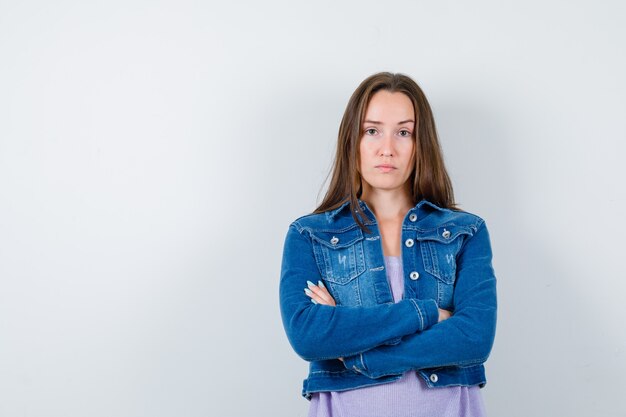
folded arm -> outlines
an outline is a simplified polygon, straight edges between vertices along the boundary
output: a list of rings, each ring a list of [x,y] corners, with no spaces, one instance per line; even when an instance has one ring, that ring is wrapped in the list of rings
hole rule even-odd
[[[310,239],[305,230],[292,224],[289,228],[285,241],[279,289],[281,317],[288,339],[296,353],[304,359],[310,361],[338,358],[357,354],[410,334],[421,331],[437,323],[439,314],[436,302],[432,300],[405,299],[398,303],[382,304],[370,307],[331,306],[312,303],[304,291],[308,281],[316,282],[322,278],[317,267]]]
[[[457,259],[457,275],[454,296],[454,312],[452,317],[435,325],[424,331],[405,336],[398,345],[380,346],[359,354],[344,358],[345,366],[372,378],[388,375],[397,375],[409,370],[446,366],[461,366],[482,363],[486,360],[491,350],[495,335],[497,302],[496,301],[496,280],[491,261],[492,255],[488,231],[484,222],[474,236],[467,240]]]

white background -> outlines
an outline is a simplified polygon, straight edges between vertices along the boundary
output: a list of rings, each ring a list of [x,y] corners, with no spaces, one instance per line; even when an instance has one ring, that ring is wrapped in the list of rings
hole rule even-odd
[[[363,78],[380,70],[408,73],[424,88],[433,108],[460,207],[485,217],[491,233],[499,294],[499,319],[495,346],[487,366],[488,385],[483,392],[490,416],[623,416],[626,412],[626,358],[624,249],[626,104],[626,10],[621,1],[540,1],[350,1],[217,3],[196,1],[0,1],[0,417],[193,416],[305,416],[309,403],[299,395],[308,366],[289,347],[278,313],[278,280],[283,241],[289,222],[317,206],[332,158],[339,122],[349,96]]]

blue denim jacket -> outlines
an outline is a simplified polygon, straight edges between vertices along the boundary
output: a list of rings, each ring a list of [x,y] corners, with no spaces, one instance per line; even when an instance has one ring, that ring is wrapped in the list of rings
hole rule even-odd
[[[494,341],[496,321],[496,280],[492,266],[492,255],[489,236],[484,220],[472,213],[442,208],[423,199],[405,215],[402,227],[402,260],[405,279],[404,298],[395,304],[386,275],[380,235],[375,217],[364,201],[358,201],[369,220],[365,222],[371,233],[364,233],[353,219],[348,202],[332,211],[300,217],[290,225],[285,241],[280,282],[280,307],[283,323],[288,339],[296,353],[310,364],[308,377],[304,380],[302,395],[309,400],[312,392],[345,390],[385,383],[399,379],[407,370],[416,370],[429,387],[486,385],[484,363],[489,355]],[[304,292],[308,281],[323,282],[336,301],[336,306],[313,304]],[[452,317],[438,324],[438,307],[453,311]]]

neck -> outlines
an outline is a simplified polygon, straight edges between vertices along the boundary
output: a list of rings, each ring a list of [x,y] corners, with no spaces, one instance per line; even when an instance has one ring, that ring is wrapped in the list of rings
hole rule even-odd
[[[364,186],[361,200],[366,202],[368,206],[374,213],[378,221],[393,220],[402,219],[413,206],[413,202],[409,194],[406,190],[374,190],[366,186]]]

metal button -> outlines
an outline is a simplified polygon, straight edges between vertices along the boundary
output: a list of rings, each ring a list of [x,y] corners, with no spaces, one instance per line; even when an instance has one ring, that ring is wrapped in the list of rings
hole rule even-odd
[[[333,245],[336,245],[339,241],[339,239],[337,237],[333,236],[331,240],[330,239],[330,243]]]
[[[413,280],[417,280],[419,277],[419,273],[416,271],[414,271],[410,273],[410,278]]]
[[[415,222],[417,219],[417,215],[415,213],[411,213],[413,214],[410,214],[409,219],[411,222]]]
[[[438,376],[435,374],[431,374],[430,377],[431,382],[436,383],[438,380]]]
[[[405,245],[408,247],[412,247],[414,244],[414,243],[413,239],[408,239],[405,241]]]
[[[446,239],[448,239],[449,238],[451,234],[450,231],[449,231],[444,228],[444,230],[442,234],[442,236]]]

